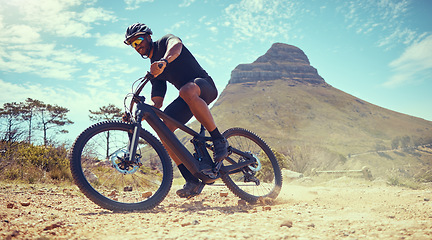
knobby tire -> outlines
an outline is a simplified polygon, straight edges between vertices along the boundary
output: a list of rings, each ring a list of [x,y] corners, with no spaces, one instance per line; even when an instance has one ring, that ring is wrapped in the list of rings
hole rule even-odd
[[[127,147],[129,136],[133,133],[134,125],[126,123],[114,121],[108,121],[92,125],[80,134],[73,145],[70,160],[71,173],[76,184],[86,197],[101,207],[109,210],[118,211],[146,210],[151,209],[158,205],[167,195],[171,187],[173,178],[173,170],[171,161],[165,149],[158,139],[146,130],[141,129],[139,145],[136,153],[141,155],[141,165],[135,169],[129,168],[129,173],[120,172],[118,169],[122,170],[123,165],[118,164],[116,169],[112,163],[118,155],[120,156]]]
[[[254,177],[260,181],[259,185],[250,181],[245,182],[245,174],[241,171],[237,173],[229,174],[223,174],[221,177],[226,186],[237,196],[246,201],[253,204],[262,199],[275,199],[278,195],[282,186],[282,176],[279,164],[274,154],[270,148],[260,137],[246,129],[238,128],[232,128],[225,131],[223,135],[228,141],[231,146],[244,152],[249,152],[254,154],[261,162],[261,169],[255,172]],[[236,162],[242,161],[242,158],[234,153],[229,157]],[[228,165],[232,164],[225,160],[223,165]],[[250,168],[246,167],[245,170],[251,173]]]

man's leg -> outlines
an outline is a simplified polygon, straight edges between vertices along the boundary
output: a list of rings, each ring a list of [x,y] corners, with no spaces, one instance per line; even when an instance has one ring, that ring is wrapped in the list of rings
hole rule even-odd
[[[182,87],[180,90],[180,96],[188,105],[192,113],[195,117],[209,132],[212,136],[215,150],[214,153],[214,161],[219,162],[223,160],[227,156],[228,152],[227,150],[228,144],[226,140],[220,133],[216,126],[215,122],[207,104],[204,100],[200,97],[201,91],[200,87],[194,82],[190,82]]]
[[[190,82],[182,87],[180,90],[180,96],[188,105],[192,113],[199,122],[204,125],[205,128],[210,132],[216,129],[216,125],[207,104],[200,96],[201,92],[200,88],[195,82]]]

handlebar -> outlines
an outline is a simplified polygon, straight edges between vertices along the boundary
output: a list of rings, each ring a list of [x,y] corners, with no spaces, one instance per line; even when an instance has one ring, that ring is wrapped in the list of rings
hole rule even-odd
[[[125,113],[123,116],[123,121],[128,122],[130,121],[130,117],[131,117],[134,104],[139,102],[140,100],[141,102],[141,98],[139,95],[148,82],[154,78],[154,77],[149,71],[145,76],[138,79],[132,84],[135,85],[135,83],[139,82],[138,86],[137,87],[133,93],[131,93],[127,94],[124,101],[125,103]],[[132,94],[132,97],[129,108],[127,108],[126,103],[126,99],[131,96]]]
[[[128,109],[132,109],[134,103],[136,103],[138,97],[142,90],[149,81],[155,77],[149,73],[147,73],[145,77],[141,78],[141,82],[139,84],[137,88],[133,94],[133,98],[131,102],[130,108]]]
[[[126,95],[125,100],[125,107],[126,109],[125,114],[123,117],[123,121],[127,121],[126,122],[130,121],[130,117],[131,117],[134,104],[139,102],[142,98],[139,95],[145,86],[150,80],[154,79],[154,77],[149,71],[145,76],[138,79],[133,83],[134,86],[136,82],[140,82],[139,83],[135,91],[133,91],[132,96],[132,100],[131,100],[129,108],[126,107],[126,100],[130,95],[131,94]],[[159,68],[163,68],[163,63],[161,62],[157,64]]]

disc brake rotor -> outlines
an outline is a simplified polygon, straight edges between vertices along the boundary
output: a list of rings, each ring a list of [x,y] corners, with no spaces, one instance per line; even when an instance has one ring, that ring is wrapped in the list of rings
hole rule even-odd
[[[136,172],[139,168],[139,166],[133,162],[129,161],[129,157],[130,155],[128,150],[124,149],[119,149],[111,155],[110,160],[111,163],[114,168],[119,172],[123,174],[132,174]]]
[[[254,154],[250,152],[249,152],[255,160],[257,162],[253,165],[255,166],[248,166],[252,171],[257,172],[260,170],[261,170],[262,165],[258,157]]]

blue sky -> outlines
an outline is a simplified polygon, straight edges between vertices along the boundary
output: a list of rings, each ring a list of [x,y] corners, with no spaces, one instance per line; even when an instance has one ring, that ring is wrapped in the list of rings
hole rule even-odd
[[[95,110],[110,103],[122,107],[124,97],[131,89],[131,82],[145,74],[149,67],[149,60],[144,60],[131,48],[123,44],[125,30],[131,23],[142,22],[148,24],[153,30],[153,40],[169,32],[179,36],[215,81],[220,93],[224,89],[230,78],[231,71],[239,64],[252,62],[267,51],[275,41],[294,45],[303,50],[320,75],[332,86],[364,100],[386,108],[432,121],[432,12],[432,0],[335,0],[331,1],[311,0],[278,1],[270,0],[184,0],[175,1],[139,0],[108,1],[96,0],[7,0],[0,5],[0,104],[16,101],[20,102],[29,97],[70,109],[69,118],[76,123],[69,128],[68,138],[73,139],[90,124],[88,110]],[[171,101],[178,93],[172,86],[166,101]]]

